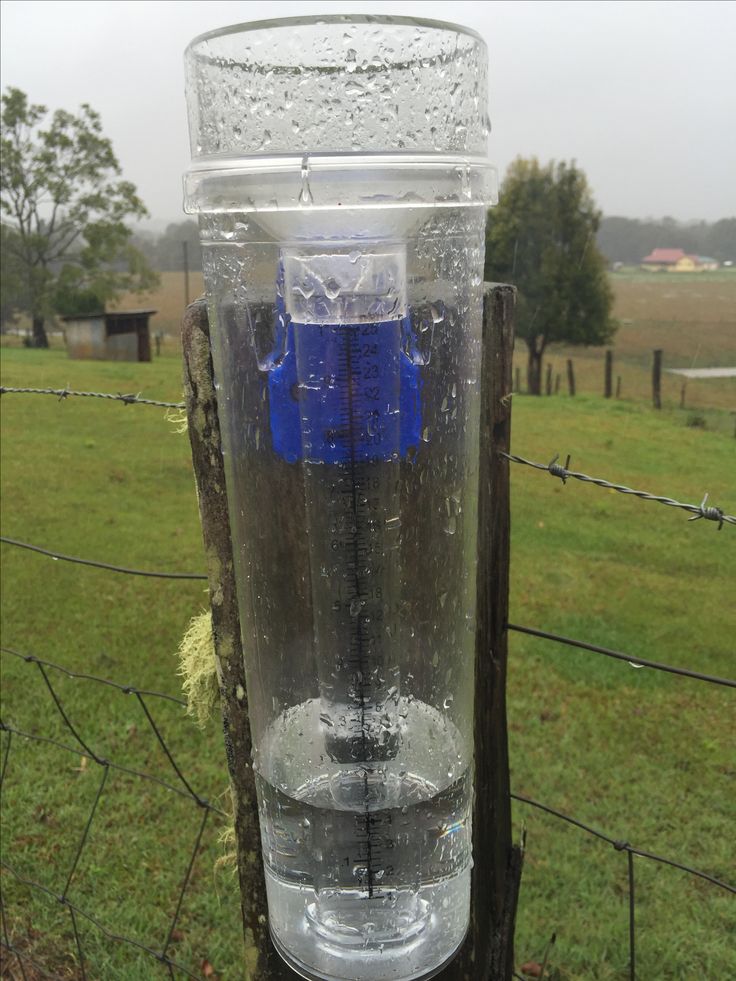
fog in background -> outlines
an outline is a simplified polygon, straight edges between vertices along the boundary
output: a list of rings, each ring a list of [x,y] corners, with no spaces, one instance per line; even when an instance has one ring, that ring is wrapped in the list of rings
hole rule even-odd
[[[2,5],[2,85],[22,88],[32,101],[73,111],[84,101],[99,111],[127,179],[134,181],[157,226],[181,219],[181,175],[189,161],[182,64],[183,49],[196,34],[229,24],[262,18],[327,13],[364,13],[420,16],[460,23],[478,30],[489,47],[491,136],[489,154],[501,173],[516,155],[576,160],[588,176],[597,201],[605,213],[639,217],[669,215],[682,220],[712,220],[736,214],[736,4],[728,2],[426,2],[322,2],[281,0],[270,4],[251,2],[42,2],[38,0],[6,0]]]

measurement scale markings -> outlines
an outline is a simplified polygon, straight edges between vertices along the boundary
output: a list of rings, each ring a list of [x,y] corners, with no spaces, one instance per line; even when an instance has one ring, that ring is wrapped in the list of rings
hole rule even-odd
[[[361,600],[361,607],[350,645],[356,661],[361,719],[361,738],[363,759],[368,760],[368,737],[366,719],[366,696],[370,691],[368,653],[375,653],[373,644],[366,645],[364,632],[367,625],[364,611],[368,600],[365,582],[359,571],[361,556],[367,545],[365,534],[361,529],[361,511],[365,506],[359,500],[359,491],[366,481],[364,466],[357,463],[356,456],[356,443],[363,435],[356,429],[354,380],[361,377],[353,364],[353,357],[358,328],[353,328],[344,332],[345,342],[346,384],[343,390],[345,394],[349,437],[349,461],[352,513],[354,521],[353,550],[351,569],[353,580],[353,601]],[[363,818],[364,824],[366,873],[368,898],[374,898],[374,853],[376,845],[369,807],[368,769],[363,774],[365,810]],[[377,531],[377,527],[369,530]]]

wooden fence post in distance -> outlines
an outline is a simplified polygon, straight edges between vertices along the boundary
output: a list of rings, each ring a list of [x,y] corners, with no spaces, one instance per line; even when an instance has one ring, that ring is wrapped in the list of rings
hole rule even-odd
[[[476,656],[475,681],[475,783],[471,923],[468,937],[458,957],[437,977],[443,981],[511,981],[513,968],[513,939],[522,861],[521,849],[512,844],[511,811],[505,693],[506,681],[510,512],[509,463],[497,454],[510,449],[514,288],[506,285],[486,285],[484,294],[479,479]],[[248,981],[284,981],[296,977],[275,952],[269,937],[255,785],[252,767],[247,695],[232,557],[232,551],[206,305],[200,299],[187,308],[182,327],[187,414],[206,555],[226,750],[235,814],[236,845],[245,942],[245,976]]]
[[[661,409],[661,383],[662,361],[662,349],[654,349],[653,354],[652,386],[653,402],[654,409]]]
[[[573,361],[572,359],[567,359],[567,374],[569,394],[571,396],[575,396],[576,392],[575,387],[575,379]]]
[[[185,393],[189,432],[207,566],[212,623],[221,701],[226,756],[232,794],[244,940],[244,976],[247,981],[273,981],[295,977],[285,966],[271,944],[267,922],[267,910],[256,792],[251,760],[251,739],[240,624],[233,567],[232,548],[210,346],[209,323],[204,300],[197,300],[186,309],[182,325]]]
[[[604,392],[604,398],[611,398],[613,393],[613,386],[612,382],[613,374],[613,351],[609,349],[605,351],[605,369]]]

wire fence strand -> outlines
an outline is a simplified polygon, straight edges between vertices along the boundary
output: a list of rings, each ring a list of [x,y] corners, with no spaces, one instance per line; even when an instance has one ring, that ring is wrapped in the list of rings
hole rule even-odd
[[[724,678],[670,665],[662,662],[656,662],[623,652],[555,634],[535,628],[511,623],[506,625],[509,630],[552,641],[565,645],[585,650],[623,661],[636,668],[644,667],[701,681],[708,683],[732,688],[736,688],[736,680]]]
[[[653,494],[649,492],[638,490],[600,478],[590,476],[580,472],[569,470],[570,456],[564,466],[558,463],[559,455],[557,455],[547,464],[532,461],[516,455],[500,451],[500,455],[511,462],[527,466],[537,470],[544,471],[561,480],[563,484],[569,479],[573,479],[626,495],[680,509],[689,512],[692,516],[689,520],[707,519],[718,523],[719,531],[724,524],[736,525],[736,516],[725,514],[721,508],[707,504],[708,494],[705,494],[700,505],[682,503],[672,498]]]
[[[38,388],[31,388],[0,386],[0,396],[10,394],[26,394],[55,396],[61,401],[72,397],[91,398],[112,401],[117,401],[127,405],[136,404],[153,406],[172,409],[185,409],[185,402],[173,402],[144,398],[139,394],[109,393],[81,391],[66,389]]]
[[[207,575],[199,573],[189,573],[142,570],[68,555],[26,542],[0,535],[0,543],[6,544],[28,550],[54,559],[82,565],[89,566],[127,575],[169,579],[192,580],[207,580]]]

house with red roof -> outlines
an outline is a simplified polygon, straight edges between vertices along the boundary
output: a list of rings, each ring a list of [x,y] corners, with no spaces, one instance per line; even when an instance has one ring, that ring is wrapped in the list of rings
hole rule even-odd
[[[683,249],[663,248],[656,248],[641,261],[641,267],[650,271],[688,272],[714,270],[719,267],[718,261],[709,257],[686,254]]]

